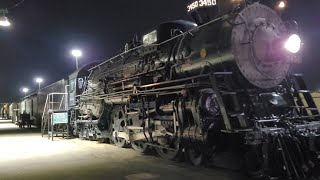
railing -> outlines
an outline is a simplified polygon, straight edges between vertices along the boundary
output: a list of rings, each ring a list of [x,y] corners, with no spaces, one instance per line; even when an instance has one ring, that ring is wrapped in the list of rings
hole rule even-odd
[[[41,120],[41,128],[42,138],[45,130],[45,126],[44,121],[46,117],[47,116],[45,116],[48,111],[47,110],[48,99],[48,95],[47,95],[45,104]]]
[[[54,111],[67,110],[68,107],[66,101],[63,107],[63,104],[64,100],[67,94],[68,93],[50,93],[49,95],[48,93],[46,100],[42,116],[41,122],[41,126],[42,138],[43,136],[47,125],[51,124],[47,122],[50,121],[51,121],[50,113]],[[57,96],[62,96],[61,99],[59,102],[55,102],[55,99],[60,99],[59,97],[57,98],[55,97]],[[49,129],[49,127],[48,126],[48,131]],[[56,106],[57,105],[59,106]]]

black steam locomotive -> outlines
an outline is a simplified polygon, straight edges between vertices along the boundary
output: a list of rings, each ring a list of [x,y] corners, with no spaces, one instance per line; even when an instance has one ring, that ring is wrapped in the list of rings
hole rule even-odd
[[[180,159],[183,155],[193,164],[213,163],[218,166],[233,166],[237,163],[245,168],[250,175],[256,177],[282,177],[290,179],[300,179],[312,176],[318,178],[316,172],[319,165],[318,153],[320,149],[319,126],[319,112],[300,74],[289,75],[290,66],[301,62],[300,53],[301,41],[299,37],[297,24],[293,21],[284,21],[274,7],[275,1],[223,0],[198,0],[190,3],[188,10],[196,23],[182,20],[163,23],[140,39],[136,38],[126,44],[124,52],[108,60],[89,69],[90,74],[84,84],[84,92],[74,99],[75,105],[72,110],[71,122],[74,135],[93,140],[110,140],[120,147],[132,146],[136,150],[143,152],[153,149],[161,156],[168,159]]]

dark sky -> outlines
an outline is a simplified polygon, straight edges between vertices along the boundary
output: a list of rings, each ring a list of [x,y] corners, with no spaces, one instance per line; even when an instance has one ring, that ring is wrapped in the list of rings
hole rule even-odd
[[[187,14],[185,10],[186,0],[68,0],[25,0],[25,2],[13,10],[7,15],[13,25],[8,29],[0,27],[0,102],[7,102],[16,100],[22,97],[21,87],[26,86],[30,88],[36,89],[37,85],[34,81],[35,76],[42,76],[45,80],[44,84],[47,85],[65,77],[75,70],[75,63],[74,59],[70,54],[71,48],[79,48],[83,50],[84,56],[79,60],[80,64],[84,64],[91,61],[98,60],[104,60],[118,53],[120,49],[123,49],[125,43],[131,40],[134,34],[141,35],[149,31],[158,24],[165,21],[179,19],[184,19],[188,18]],[[293,69],[296,71],[301,71],[306,74],[307,81],[311,83],[313,88],[320,88],[320,69],[318,63],[320,60],[320,50],[319,46],[320,40],[320,23],[319,0],[292,0],[293,17],[298,20],[303,31],[305,47],[305,56],[303,64],[297,65],[300,67]],[[20,0],[0,0],[0,8],[7,8]]]

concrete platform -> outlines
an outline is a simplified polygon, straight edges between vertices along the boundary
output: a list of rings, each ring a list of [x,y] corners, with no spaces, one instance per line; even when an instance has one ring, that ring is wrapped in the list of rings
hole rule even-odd
[[[16,126],[10,123],[12,121],[4,121],[0,120],[0,179],[78,179],[85,179],[136,180],[149,180],[147,179],[158,180],[163,179],[168,180],[179,179],[183,180],[188,179],[193,180],[237,180],[248,179],[240,173],[231,171],[211,168],[196,168],[184,163],[177,163],[165,160],[159,157],[142,155],[136,152],[132,149],[121,149],[109,144],[103,144],[93,141],[86,141],[78,139],[61,139],[57,138],[53,141],[41,137],[40,133],[32,129],[25,129],[21,130]]]

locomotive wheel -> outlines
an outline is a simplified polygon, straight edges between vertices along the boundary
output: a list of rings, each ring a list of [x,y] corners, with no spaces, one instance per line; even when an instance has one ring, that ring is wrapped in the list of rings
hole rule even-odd
[[[112,127],[114,132],[113,133],[119,132],[123,132],[125,131],[124,126],[125,128],[125,123],[124,114],[125,114],[122,106],[117,106],[113,107],[110,117],[112,120]],[[123,138],[116,136],[118,135],[113,135],[112,140],[117,147],[123,148],[128,146],[128,142]]]
[[[124,138],[114,137],[112,140],[116,146],[122,148],[127,147],[127,142]]]
[[[170,150],[165,148],[155,147],[156,152],[158,153],[160,157],[170,160],[174,160],[178,158],[180,156],[181,152],[182,151],[175,149],[177,150]]]
[[[182,153],[181,154],[180,142],[181,141],[177,140],[175,142],[169,143],[165,145],[165,148],[157,147],[155,147],[155,149],[159,156],[166,159],[171,160],[175,160],[179,158]]]
[[[147,145],[146,145],[144,141],[135,141],[131,143],[132,148],[136,151],[143,153],[147,153],[150,149],[151,148]]]
[[[194,146],[189,146],[188,148],[187,146],[185,153],[186,159],[188,159],[191,164],[195,166],[199,166],[203,163],[204,159],[204,154],[201,150],[201,148]]]

